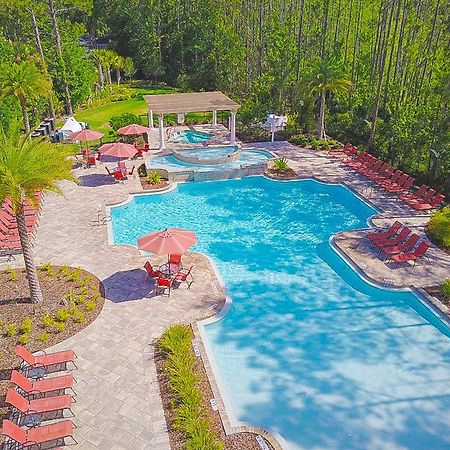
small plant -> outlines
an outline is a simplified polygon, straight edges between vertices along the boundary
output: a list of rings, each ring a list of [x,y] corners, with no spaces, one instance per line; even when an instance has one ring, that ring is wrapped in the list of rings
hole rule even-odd
[[[9,266],[7,266],[5,270],[6,273],[9,277],[9,281],[12,282],[16,282],[17,280],[17,275],[16,271]]]
[[[66,293],[63,297],[63,300],[67,302],[70,302],[75,300],[77,296],[74,290],[70,290],[70,291]]]
[[[145,162],[138,167],[138,173],[139,177],[147,177],[147,172],[145,164]]]
[[[56,313],[56,321],[60,323],[65,323],[69,319],[71,315],[71,311],[67,308],[60,308]]]
[[[317,150],[319,147],[319,141],[316,139],[312,139],[310,143],[311,147],[313,150]]]
[[[320,147],[321,145],[322,150],[328,150],[329,148],[329,144],[327,140],[321,140],[320,142],[319,140]]]
[[[287,161],[285,158],[279,158],[274,161],[274,165],[277,171],[281,173],[282,173],[286,172],[289,168]]]
[[[83,294],[79,294],[76,299],[75,301],[76,305],[81,305],[85,303],[86,303],[86,296]]]
[[[84,322],[85,320],[85,314],[81,311],[77,309],[74,313],[73,316],[73,321],[80,324]]]
[[[11,323],[6,325],[4,334],[5,334],[6,337],[12,337],[16,335],[17,333],[17,327],[16,323]]]
[[[38,338],[38,340],[42,343],[46,343],[50,337],[50,334],[47,332],[45,332],[41,334]]]
[[[47,314],[43,317],[42,322],[42,324],[43,328],[47,328],[54,324],[54,319],[48,314]]]
[[[71,273],[70,274],[67,279],[70,282],[75,282],[79,280],[82,274],[82,270],[81,268],[77,268]]]
[[[64,332],[65,330],[66,324],[63,322],[54,322],[54,325],[58,333],[59,332]]]
[[[64,279],[68,278],[68,277],[70,274],[70,267],[65,265],[60,268],[60,277],[62,277]]]
[[[156,185],[162,182],[162,177],[160,173],[153,171],[152,171],[148,173],[147,178],[148,182],[153,185]]]
[[[23,321],[19,329],[19,332],[22,334],[27,334],[31,332],[32,328],[32,318],[30,317],[26,317]]]
[[[86,311],[89,312],[93,311],[96,307],[96,302],[92,300],[86,302],[85,307],[84,305]]]
[[[22,334],[18,339],[19,344],[24,345],[28,344],[29,340],[29,336],[28,333],[24,333],[26,334]]]
[[[308,145],[309,141],[309,140],[308,136],[302,135],[294,135],[296,136],[292,136],[289,140],[292,144],[297,145],[301,147],[305,147]]]
[[[86,288],[93,280],[94,279],[90,276],[88,275],[82,278],[81,279],[79,283],[80,288]]]
[[[54,267],[52,266],[51,262],[46,262],[48,263],[42,263],[39,268],[40,268],[41,271],[45,271],[45,272]]]
[[[441,290],[445,298],[450,299],[450,278],[446,279],[445,279],[442,285]]]

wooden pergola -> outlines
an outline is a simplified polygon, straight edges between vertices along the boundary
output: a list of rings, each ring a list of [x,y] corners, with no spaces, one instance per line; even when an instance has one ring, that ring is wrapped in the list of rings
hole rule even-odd
[[[153,115],[158,114],[160,149],[165,149],[164,131],[163,116],[170,113],[183,114],[191,112],[212,112],[213,118],[212,122],[213,126],[217,126],[217,111],[231,111],[231,116],[230,125],[231,137],[230,141],[234,146],[236,139],[235,135],[236,123],[236,113],[240,105],[232,100],[220,91],[212,92],[185,93],[175,94],[151,95],[145,95],[144,98],[148,105],[148,115],[149,127],[153,129]]]

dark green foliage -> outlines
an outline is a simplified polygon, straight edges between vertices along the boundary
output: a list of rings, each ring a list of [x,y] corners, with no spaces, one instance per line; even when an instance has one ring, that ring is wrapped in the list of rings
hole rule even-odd
[[[442,295],[443,293],[444,297],[450,299],[450,278],[445,280],[444,281],[441,289],[442,291]]]
[[[428,232],[433,240],[440,245],[444,247],[450,247],[450,205],[444,208],[433,213],[428,224]]]
[[[140,116],[133,114],[129,113],[125,113],[117,116],[112,116],[109,122],[111,127],[115,131],[120,128],[131,124],[139,124],[143,125],[143,122]]]
[[[138,175],[141,177],[145,177],[147,176],[147,172],[145,164],[145,162],[138,167]]]

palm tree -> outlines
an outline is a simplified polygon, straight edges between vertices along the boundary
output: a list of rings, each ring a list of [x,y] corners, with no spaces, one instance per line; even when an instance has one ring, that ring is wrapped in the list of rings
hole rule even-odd
[[[29,139],[29,134],[21,134],[19,121],[13,121],[8,129],[0,128],[0,203],[7,198],[11,199],[12,207],[16,215],[19,235],[30,289],[31,300],[34,304],[42,301],[42,293],[37,275],[32,247],[27,231],[24,209],[24,201],[36,206],[35,191],[47,191],[60,192],[57,182],[61,180],[74,180],[71,169],[72,163],[68,158],[71,150],[71,146],[60,146],[41,139]]]
[[[113,65],[116,70],[117,84],[120,85],[121,79],[121,70],[123,69],[124,63],[124,58],[121,56],[117,54],[114,59],[114,61]]]
[[[17,64],[7,65],[3,65],[0,69],[0,87],[4,96],[11,95],[16,96],[19,101],[22,109],[23,121],[26,133],[30,132],[30,126],[28,112],[27,108],[30,102],[42,97],[47,97],[50,95],[52,88],[51,82],[48,77],[40,71],[33,62],[25,60]]]
[[[312,94],[318,97],[319,107],[319,111],[317,129],[319,139],[326,139],[325,126],[325,115],[326,99],[329,94],[336,95],[346,93],[351,89],[352,85],[351,81],[346,77],[342,67],[336,60],[329,58],[319,60],[319,62],[309,80],[309,84]]]
[[[104,88],[104,76],[103,67],[105,64],[104,59],[105,61],[105,57],[103,51],[99,49],[93,49],[89,54],[90,57],[94,63],[97,67],[99,78],[100,84],[102,91]]]

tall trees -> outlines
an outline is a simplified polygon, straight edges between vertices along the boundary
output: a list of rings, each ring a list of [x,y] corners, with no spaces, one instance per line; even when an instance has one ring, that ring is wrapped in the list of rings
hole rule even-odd
[[[316,67],[314,69],[309,81],[309,84],[312,94],[316,95],[319,107],[317,130],[318,138],[322,139],[326,138],[325,127],[325,109],[327,96],[332,95],[337,95],[347,93],[350,89],[352,85],[351,81],[346,76],[340,64],[335,59],[325,58],[320,60]]]
[[[19,100],[22,112],[24,128],[27,133],[30,131],[30,124],[28,110],[30,103],[42,97],[48,97],[51,93],[51,83],[48,77],[40,72],[34,63],[27,61],[23,61],[19,64],[5,65],[0,68],[0,84],[3,95],[10,95],[14,96]]]
[[[37,139],[30,140],[28,134],[23,135],[18,122],[12,122],[11,126],[7,129],[0,128],[0,203],[6,198],[11,199],[13,209],[16,215],[20,240],[23,253],[32,302],[37,303],[43,300],[34,262],[33,252],[27,230],[24,208],[25,201],[36,206],[35,192],[48,191],[60,192],[56,181],[63,180],[72,180],[72,164],[68,157],[68,147],[62,147]]]

